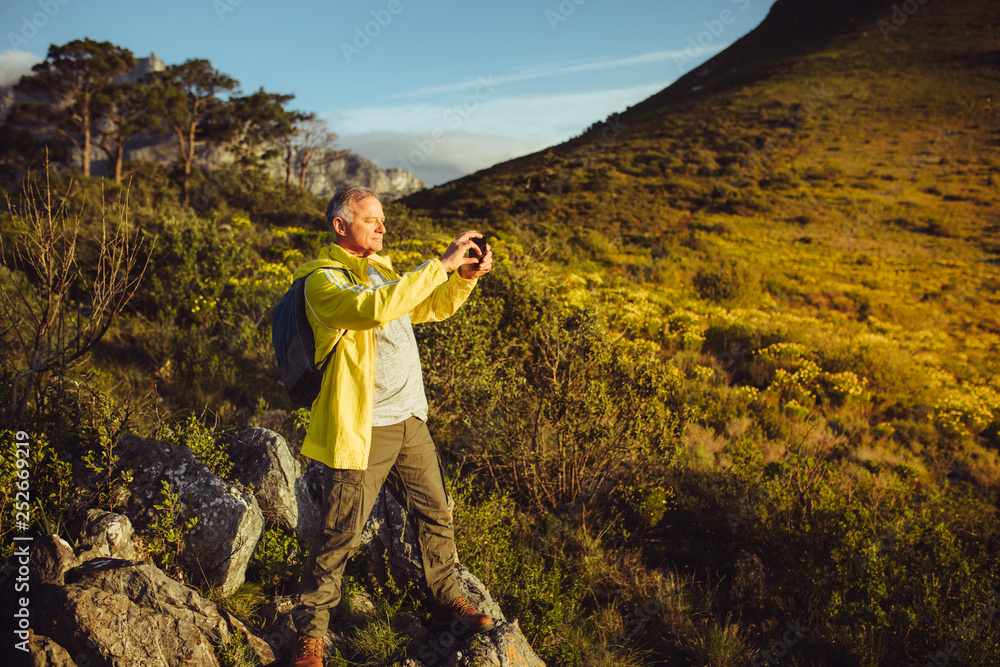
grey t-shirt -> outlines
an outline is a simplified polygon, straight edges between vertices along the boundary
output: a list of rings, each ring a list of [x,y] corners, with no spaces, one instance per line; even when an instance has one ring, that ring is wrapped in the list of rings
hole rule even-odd
[[[422,378],[422,373],[417,346],[409,316],[406,315],[375,330],[376,351],[373,426],[385,426],[399,423],[412,416],[426,421],[428,409]],[[387,282],[377,269],[369,265],[368,274],[371,286],[376,287]]]

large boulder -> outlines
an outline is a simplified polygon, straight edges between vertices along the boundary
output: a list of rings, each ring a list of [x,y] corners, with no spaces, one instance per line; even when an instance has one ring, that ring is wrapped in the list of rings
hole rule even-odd
[[[231,625],[212,602],[202,597],[193,589],[169,578],[153,564],[115,559],[95,559],[67,572],[65,586],[46,585],[39,590],[38,632],[56,642],[67,650],[79,665],[84,658],[89,665],[113,665],[123,667],[153,665],[218,667],[217,648],[234,641],[234,633],[243,631]],[[264,641],[252,635],[241,640],[250,646],[260,664],[274,663],[274,656]]]
[[[211,638],[217,636],[229,640],[228,628],[212,603],[203,599],[193,590],[169,578],[152,564],[114,559],[95,559],[67,573],[67,585],[43,589],[39,606],[39,632],[50,637],[76,655],[82,655],[93,665],[142,665],[149,664],[218,666]]]
[[[232,484],[218,478],[185,447],[127,434],[123,439],[122,465],[133,468],[134,475],[126,510],[132,521],[150,522],[156,515],[155,505],[160,499],[162,481],[166,481],[184,504],[183,518],[196,515],[199,521],[187,535],[179,562],[192,577],[220,588],[223,595],[231,595],[244,581],[246,569],[263,531],[263,515],[255,498]]]
[[[301,465],[291,452],[284,438],[274,431],[255,427],[241,432],[234,436],[227,448],[231,459],[240,473],[241,481],[254,487],[254,494],[267,520],[294,531],[301,537],[312,537],[320,530],[321,508],[309,493]]]

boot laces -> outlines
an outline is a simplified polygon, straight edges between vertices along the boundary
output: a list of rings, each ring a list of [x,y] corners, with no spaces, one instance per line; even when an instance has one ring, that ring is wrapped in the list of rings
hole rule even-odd
[[[297,653],[302,657],[309,656],[323,657],[323,638],[315,638],[304,636],[299,639],[298,649]]]

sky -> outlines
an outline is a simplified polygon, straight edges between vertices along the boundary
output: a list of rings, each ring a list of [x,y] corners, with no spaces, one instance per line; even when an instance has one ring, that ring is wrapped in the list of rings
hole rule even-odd
[[[308,0],[266,3],[261,0],[175,0],[168,2],[57,0],[4,0],[0,9],[0,86],[12,83],[45,57],[49,46],[84,38],[111,42],[145,58],[151,51],[170,65],[205,57],[220,71],[238,80],[244,94],[259,90],[296,96],[287,108],[319,115],[339,136],[337,147],[350,149],[384,168],[405,168],[432,186],[575,137],[592,124],[651,96],[740,38],[762,22],[774,0],[503,0],[361,0],[353,2]]]

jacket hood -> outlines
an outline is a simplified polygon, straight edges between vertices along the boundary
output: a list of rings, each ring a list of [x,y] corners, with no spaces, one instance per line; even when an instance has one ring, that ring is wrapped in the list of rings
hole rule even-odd
[[[309,261],[299,266],[294,273],[293,279],[297,280],[306,276],[317,269],[330,267],[345,268],[360,276],[367,276],[367,268],[369,263],[373,262],[381,265],[391,270],[392,266],[389,256],[372,255],[366,258],[359,258],[347,253],[336,244],[332,245],[322,248],[317,259]]]

